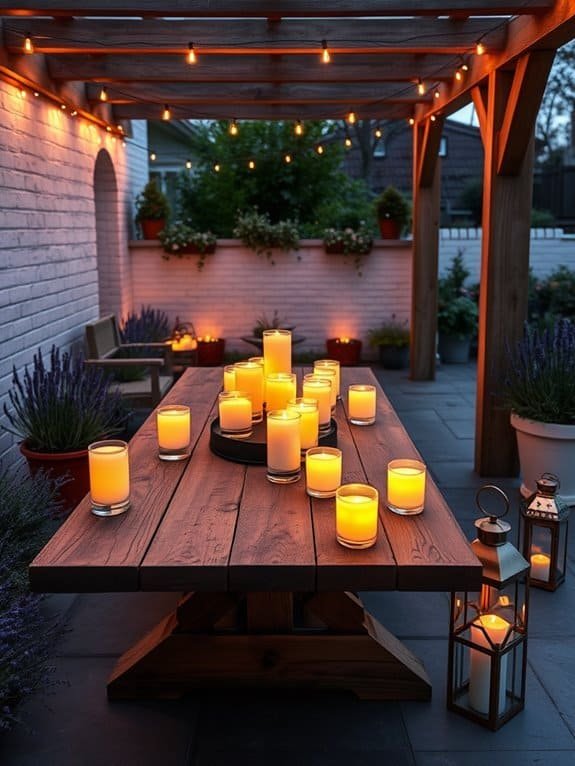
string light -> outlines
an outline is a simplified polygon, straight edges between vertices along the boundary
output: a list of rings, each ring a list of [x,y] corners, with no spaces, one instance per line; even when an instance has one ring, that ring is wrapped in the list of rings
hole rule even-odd
[[[163,121],[167,121],[171,120],[171,112],[168,104],[165,104],[164,107],[162,114],[162,119]]]
[[[20,88],[19,91],[20,96],[21,98],[25,98],[27,94],[26,95],[26,91],[24,88]]]
[[[439,99],[440,97],[440,92],[438,88],[437,87],[434,91],[434,97],[435,99]]]
[[[415,121],[414,117],[410,117],[408,120],[408,122],[410,126],[414,126],[415,125]]]
[[[421,78],[418,78],[417,83],[417,90],[418,94],[422,96],[423,95],[425,94],[425,85]]]
[[[284,155],[284,160],[286,164],[290,164],[292,161],[292,156],[288,153]]]
[[[112,128],[109,125],[105,127],[107,132],[111,132]],[[71,116],[75,116],[76,113],[75,110],[71,113]]]
[[[431,122],[435,122],[436,121],[436,117],[437,116],[433,115],[432,114],[430,118]]]
[[[255,163],[256,162],[252,159],[250,159],[248,163],[248,166],[249,170],[254,170],[256,166]]]
[[[150,154],[150,161],[155,162],[157,158],[157,156],[155,152],[153,150]]]
[[[324,152],[324,148],[321,144],[316,147],[316,151],[318,155],[322,155]]]
[[[197,56],[195,50],[193,41],[188,44],[187,61],[187,63],[192,65],[197,63]]]
[[[70,114],[71,117],[76,117],[78,114],[77,110],[75,109],[73,109]],[[111,127],[109,126],[107,126],[106,130],[109,132],[111,132]]]
[[[34,46],[31,38],[30,35],[26,35],[26,37],[24,43],[24,53],[29,54],[33,54],[34,52]]]
[[[374,132],[374,135],[377,140],[381,139],[382,135],[382,131],[380,127],[378,126],[377,126]]]
[[[40,95],[41,94],[37,91],[34,91],[33,93],[34,97],[38,98]]]
[[[351,109],[347,116],[347,122],[350,124],[355,124],[357,120],[356,113],[352,110]]]
[[[348,149],[352,147],[352,141],[350,137],[348,136],[346,136],[344,140],[344,146]]]
[[[221,169],[221,165],[219,163],[215,163],[213,167],[214,171],[217,173],[219,173]]]
[[[485,44],[481,41],[477,41],[475,48],[475,51],[478,56],[483,56],[486,52],[486,48]]]
[[[192,168],[192,162],[191,160],[187,160],[185,164],[185,166],[187,170],[191,170]]]
[[[232,119],[232,120],[229,125],[229,131],[228,131],[230,136],[237,136],[239,132],[239,129],[237,123],[235,119]]]
[[[65,111],[67,109],[67,105],[63,103],[60,106],[61,110]]]
[[[302,121],[298,119],[295,124],[294,128],[294,132],[296,136],[302,136],[304,132]]]
[[[327,46],[327,42],[324,38],[324,40],[322,40],[322,50],[321,59],[322,63],[326,64],[330,63],[331,59],[331,56]]]
[[[99,100],[103,102],[104,102],[108,101],[108,94],[107,90],[105,86],[102,86],[101,91],[100,89]]]

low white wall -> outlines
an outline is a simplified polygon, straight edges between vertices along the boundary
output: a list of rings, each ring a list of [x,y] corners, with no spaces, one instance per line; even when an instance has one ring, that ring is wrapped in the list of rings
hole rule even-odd
[[[286,323],[296,326],[295,333],[307,339],[297,349],[325,351],[325,340],[330,337],[345,336],[360,338],[366,343],[366,331],[394,313],[401,319],[408,319],[410,311],[411,242],[377,242],[371,254],[362,259],[362,276],[358,276],[352,259],[339,255],[327,255],[320,240],[303,240],[299,252],[274,254],[275,265],[246,248],[238,240],[220,240],[215,254],[208,256],[203,272],[197,269],[197,257],[162,259],[162,249],[154,242],[130,242],[133,304],[135,309],[147,304],[166,311],[172,320],[193,321],[197,333],[215,335],[227,338],[227,348],[253,356],[254,349],[241,341],[241,336],[250,335],[257,318],[264,313],[270,318],[276,308]]]

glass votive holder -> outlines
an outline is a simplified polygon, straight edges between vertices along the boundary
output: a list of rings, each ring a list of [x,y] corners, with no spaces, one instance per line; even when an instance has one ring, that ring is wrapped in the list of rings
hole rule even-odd
[[[332,381],[326,378],[321,378],[314,374],[305,374],[303,382],[303,398],[309,398],[316,399],[318,403],[319,421],[319,433],[322,434],[329,432],[331,424],[331,395]]]
[[[342,453],[340,449],[326,446],[317,446],[307,450],[305,459],[306,473],[306,490],[308,495],[319,498],[329,498],[335,496],[337,488],[341,485],[342,467]]]
[[[183,405],[167,405],[158,408],[156,417],[157,425],[157,434],[159,449],[159,459],[167,461],[177,461],[187,459],[190,454],[191,424],[190,407]]]
[[[223,391],[228,391],[237,390],[236,381],[235,365],[224,365],[223,372]]]
[[[348,387],[348,414],[349,420],[352,424],[362,426],[371,425],[375,423],[376,415],[376,388],[372,385],[355,384]]]
[[[232,438],[240,439],[249,437],[252,433],[252,402],[249,392],[234,390],[221,392],[218,396],[218,400],[219,422],[222,435]]]
[[[258,362],[247,362],[239,362],[235,364],[236,384],[236,389],[247,392],[251,400],[252,412],[252,423],[262,422],[263,415],[264,379],[263,366]]]
[[[92,443],[88,448],[91,511],[98,516],[113,516],[118,515],[128,510],[130,506],[130,479],[128,449],[128,445],[125,441],[117,440],[105,440]]]
[[[296,397],[296,375],[291,373],[273,373],[265,377],[265,393],[266,409],[269,411],[279,409],[285,409],[289,401]]]
[[[305,457],[305,454],[308,449],[318,445],[319,433],[319,416],[318,403],[316,399],[303,397],[298,397],[289,401],[286,408],[296,410],[300,415],[300,427],[301,447],[302,461]]]
[[[326,367],[319,369],[314,369],[313,376],[320,378],[328,379],[331,383],[330,396],[330,405],[332,415],[335,411],[337,400],[337,375],[335,369],[332,367]]]
[[[388,462],[387,491],[387,505],[390,510],[401,515],[415,515],[421,513],[424,509],[426,477],[426,467],[424,463],[418,460],[410,459],[397,459]]]
[[[336,531],[337,541],[345,547],[361,549],[373,546],[377,537],[379,497],[377,489],[369,485],[358,483],[341,485],[336,491]]]
[[[292,373],[292,334],[290,330],[284,329],[268,329],[263,331],[262,336],[262,343],[264,363],[265,376],[278,372]]]
[[[341,398],[340,393],[340,385],[341,377],[340,363],[338,360],[328,359],[314,360],[314,373],[320,373],[326,368],[335,370],[336,380],[335,386],[336,390],[336,399]]]
[[[267,432],[267,478],[271,483],[286,484],[299,481],[301,473],[301,460],[300,413],[294,410],[283,409],[268,411],[266,424]]]

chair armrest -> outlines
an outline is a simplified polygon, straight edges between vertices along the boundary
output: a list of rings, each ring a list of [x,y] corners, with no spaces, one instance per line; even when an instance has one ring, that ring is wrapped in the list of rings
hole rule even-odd
[[[171,341],[166,341],[162,342],[158,342],[130,343],[121,344],[119,347],[120,350],[124,349],[141,348],[154,348],[169,349],[171,346]]]
[[[115,359],[92,359],[84,360],[84,364],[89,365],[105,367],[158,367],[164,367],[164,360],[159,358],[122,359]]]

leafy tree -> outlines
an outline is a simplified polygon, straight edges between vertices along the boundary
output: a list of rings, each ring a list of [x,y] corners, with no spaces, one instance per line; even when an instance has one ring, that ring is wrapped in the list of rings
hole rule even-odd
[[[366,210],[367,192],[362,191],[341,172],[342,147],[329,139],[331,124],[324,122],[305,122],[303,136],[295,136],[293,122],[240,122],[238,135],[230,136],[228,122],[218,121],[198,126],[195,150],[198,169],[194,175],[182,175],[179,187],[181,217],[190,219],[196,229],[212,231],[220,236],[231,236],[238,212],[257,207],[261,213],[267,213],[272,223],[289,218],[298,220],[309,234],[314,227],[333,224],[333,216],[339,214],[339,197],[360,198]],[[321,144],[324,153],[318,154],[317,147]],[[284,161],[287,154],[292,162]]]
[[[542,149],[539,160],[546,164],[555,164],[560,158],[563,149],[569,145],[570,120],[574,118],[575,108],[575,40],[558,49],[549,77],[542,101],[537,120],[536,133],[537,137],[542,143]]]

